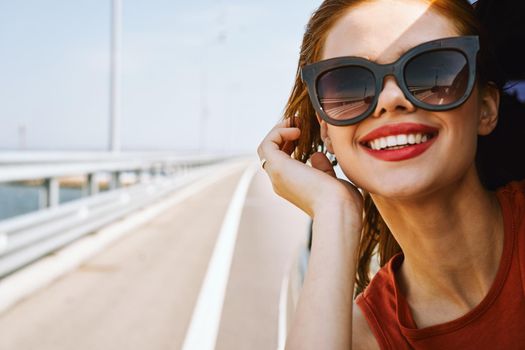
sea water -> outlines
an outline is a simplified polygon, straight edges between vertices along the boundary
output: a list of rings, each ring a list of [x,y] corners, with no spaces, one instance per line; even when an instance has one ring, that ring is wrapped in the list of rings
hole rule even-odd
[[[9,218],[28,213],[39,210],[39,208],[45,207],[46,194],[44,186],[33,186],[14,184],[0,184],[0,221]],[[80,188],[60,188],[59,201],[63,203],[83,197],[87,190]]]

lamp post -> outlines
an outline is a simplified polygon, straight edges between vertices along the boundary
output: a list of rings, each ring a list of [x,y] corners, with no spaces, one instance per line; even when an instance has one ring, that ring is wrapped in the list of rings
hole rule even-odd
[[[121,35],[122,13],[122,0],[112,0],[111,25],[110,73],[110,85],[109,108],[110,119],[109,128],[109,151],[115,153],[120,151],[120,71]]]

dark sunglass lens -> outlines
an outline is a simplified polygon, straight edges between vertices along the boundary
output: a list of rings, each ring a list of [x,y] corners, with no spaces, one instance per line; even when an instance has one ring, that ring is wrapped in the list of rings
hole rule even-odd
[[[375,81],[373,73],[366,68],[354,66],[349,66],[335,69],[327,72],[320,76],[317,82],[317,91],[321,106],[327,115],[331,118],[337,120],[347,120],[355,118],[366,112],[373,100],[376,93],[375,88]]]
[[[404,74],[405,81],[408,88],[414,97],[423,102],[430,105],[448,105],[458,101],[464,95],[468,85],[469,70],[466,57],[460,52],[452,50],[443,50],[424,53],[414,58],[406,64]]]

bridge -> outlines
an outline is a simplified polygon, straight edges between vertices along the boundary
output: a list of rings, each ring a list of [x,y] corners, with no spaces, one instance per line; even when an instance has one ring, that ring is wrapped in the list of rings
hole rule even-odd
[[[282,349],[304,271],[309,221],[305,215],[273,193],[270,182],[253,157],[238,157],[155,154],[104,154],[15,155],[3,154],[0,158],[0,183],[42,187],[45,199],[38,210],[4,219],[0,223],[0,349]],[[60,194],[64,187],[77,185],[85,189],[79,198],[64,201]]]

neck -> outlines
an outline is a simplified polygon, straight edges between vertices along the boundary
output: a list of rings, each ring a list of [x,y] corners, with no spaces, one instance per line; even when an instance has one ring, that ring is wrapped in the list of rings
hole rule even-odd
[[[372,196],[381,215],[404,252],[405,259],[397,278],[401,288],[410,304],[425,303],[437,298],[446,299],[448,303],[469,311],[481,301],[490,288],[497,272],[503,247],[503,221],[500,208],[494,193],[484,190],[474,170],[461,181],[420,198],[392,200],[375,195]]]

